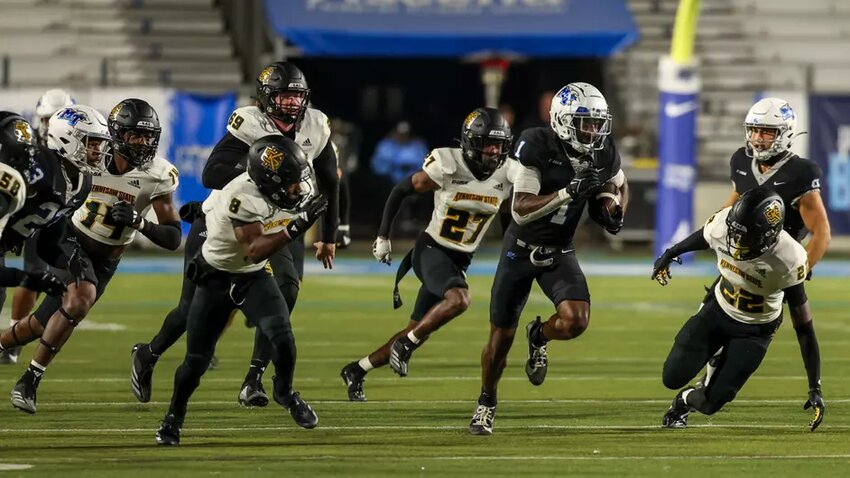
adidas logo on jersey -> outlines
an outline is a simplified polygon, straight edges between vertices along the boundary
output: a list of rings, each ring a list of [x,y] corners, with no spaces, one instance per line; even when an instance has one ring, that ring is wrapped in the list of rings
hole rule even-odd
[[[140,181],[137,179],[133,179],[128,182],[129,185],[139,189],[141,189]]]
[[[469,183],[469,182],[470,181],[453,179],[451,182],[453,184],[461,185],[465,185]]]
[[[312,146],[312,144],[309,138],[307,138],[302,142],[302,146]]]

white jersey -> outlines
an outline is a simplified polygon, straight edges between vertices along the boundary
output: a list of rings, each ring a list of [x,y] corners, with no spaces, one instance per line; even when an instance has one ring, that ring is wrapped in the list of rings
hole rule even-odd
[[[22,177],[19,172],[7,164],[0,162],[0,191],[11,197],[11,202],[6,213],[0,219],[0,234],[1,236],[11,216],[20,210],[23,206],[26,200],[26,182]]]
[[[241,141],[249,146],[261,138],[270,135],[283,135],[268,116],[266,116],[257,106],[247,106],[236,109],[229,118],[227,128],[228,132]],[[295,135],[295,141],[305,152],[308,162],[312,165],[313,160],[321,153],[329,142],[331,134],[328,117],[318,109],[308,108]],[[218,194],[218,190],[213,190],[204,203],[203,210],[206,214],[214,200]],[[311,180],[312,191],[318,191],[318,186],[314,173]]]
[[[148,213],[153,199],[174,192],[179,184],[179,175],[177,169],[166,159],[156,156],[145,170],[132,169],[121,175],[113,175],[107,171],[92,177],[92,188],[84,204],[73,213],[72,220],[75,228],[87,236],[101,243],[114,246],[122,246],[132,242],[137,232],[136,228],[115,225],[111,218],[112,207],[118,200],[131,203],[136,211],[143,217]]]
[[[771,322],[781,315],[785,289],[803,282],[808,272],[807,254],[805,249],[785,231],[781,231],[775,244],[758,258],[747,261],[733,259],[728,250],[726,240],[727,227],[726,220],[731,207],[727,207],[715,214],[705,223],[703,236],[717,256],[717,266],[721,275],[721,279],[713,291],[718,303],[729,316],[741,322],[753,324],[761,324]]]
[[[267,261],[253,263],[248,259],[245,248],[236,238],[234,228],[234,220],[238,223],[248,223],[261,222],[266,235],[280,232],[292,220],[298,217],[297,213],[282,209],[268,202],[246,172],[235,178],[222,189],[216,196],[205,201],[206,216],[207,238],[202,247],[203,257],[210,265],[219,270],[234,273],[248,273],[263,269]]]
[[[433,214],[426,231],[437,243],[449,249],[470,253],[476,250],[498,211],[502,202],[508,197],[515,177],[517,165],[515,160],[509,159],[489,178],[483,181],[477,180],[466,165],[460,148],[439,148],[433,150],[425,159],[423,170],[441,188],[435,191]]]

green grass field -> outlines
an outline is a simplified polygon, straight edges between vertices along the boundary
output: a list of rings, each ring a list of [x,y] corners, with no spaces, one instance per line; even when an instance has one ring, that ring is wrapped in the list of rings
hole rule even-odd
[[[821,278],[807,284],[820,340],[827,411],[823,425],[814,434],[807,429],[811,414],[802,410],[808,386],[790,319],[782,326],[762,366],[733,403],[711,418],[693,414],[687,430],[662,430],[658,423],[675,392],[664,389],[660,379],[662,364],[680,324],[696,309],[705,279],[676,278],[666,289],[645,278],[589,278],[594,301],[590,329],[576,341],[551,343],[549,377],[541,387],[530,386],[524,374],[525,340],[516,341],[501,386],[494,435],[486,437],[469,436],[466,430],[479,390],[479,356],[488,333],[489,277],[472,277],[472,310],[436,334],[413,358],[409,378],[397,378],[388,367],[371,372],[365,385],[369,403],[349,403],[339,373],[341,366],[370,352],[404,324],[415,297],[416,280],[408,278],[402,286],[407,303],[400,312],[391,310],[391,277],[312,276],[306,279],[293,321],[299,352],[295,384],[321,417],[318,429],[298,429],[285,411],[274,404],[265,409],[241,409],[235,401],[250,355],[252,335],[239,318],[218,344],[219,368],[206,374],[192,401],[179,448],[157,448],[153,437],[170,398],[174,370],[183,358],[184,342],[180,342],[157,364],[152,404],[136,404],[129,387],[129,354],[132,343],[149,340],[177,298],[179,284],[177,276],[118,275],[104,298],[47,371],[39,391],[38,413],[31,417],[6,405],[0,408],[0,471],[10,464],[33,465],[26,470],[0,472],[8,474],[66,476],[206,475],[247,476],[284,473],[288,476],[489,475],[661,476],[675,473],[684,476],[843,476],[850,462],[847,436],[850,428],[850,352],[850,280]],[[32,356],[29,346],[16,366],[0,366],[0,386],[8,392]],[[549,301],[535,289],[522,322],[551,312]]]

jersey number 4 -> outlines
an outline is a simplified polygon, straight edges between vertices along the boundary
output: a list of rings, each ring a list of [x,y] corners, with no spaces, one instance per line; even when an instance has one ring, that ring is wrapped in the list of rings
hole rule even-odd
[[[475,243],[488,221],[493,215],[480,213],[474,214],[464,210],[453,208],[448,208],[447,212],[440,231],[440,236],[452,242],[470,244]],[[468,239],[464,240],[466,229],[469,223],[477,224],[477,226],[472,234]]]

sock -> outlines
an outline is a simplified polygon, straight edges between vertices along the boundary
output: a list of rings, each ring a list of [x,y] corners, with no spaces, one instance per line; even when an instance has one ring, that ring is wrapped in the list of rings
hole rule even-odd
[[[495,392],[492,394],[482,391],[480,395],[478,400],[478,404],[490,407],[495,407],[497,403],[496,396]]]
[[[259,382],[267,366],[264,360],[253,359],[251,362],[248,373],[246,375],[244,382]]]
[[[688,405],[687,398],[691,393],[691,392],[696,391],[693,389],[688,389],[683,393],[682,397],[685,404],[686,405]]]
[[[357,363],[360,368],[365,372],[367,372],[373,369],[374,367],[370,361],[369,360],[368,356],[366,356],[358,361]]]
[[[418,345],[420,343],[420,339],[416,338],[412,331],[408,333],[407,337],[414,345]]]
[[[549,340],[545,336],[543,332],[544,324],[546,324],[542,322],[533,328],[530,334],[530,338],[533,345],[540,347],[546,345]]]
[[[34,360],[32,360],[25,374],[28,374],[32,377],[33,385],[37,387],[43,375],[47,368],[38,363]]]

